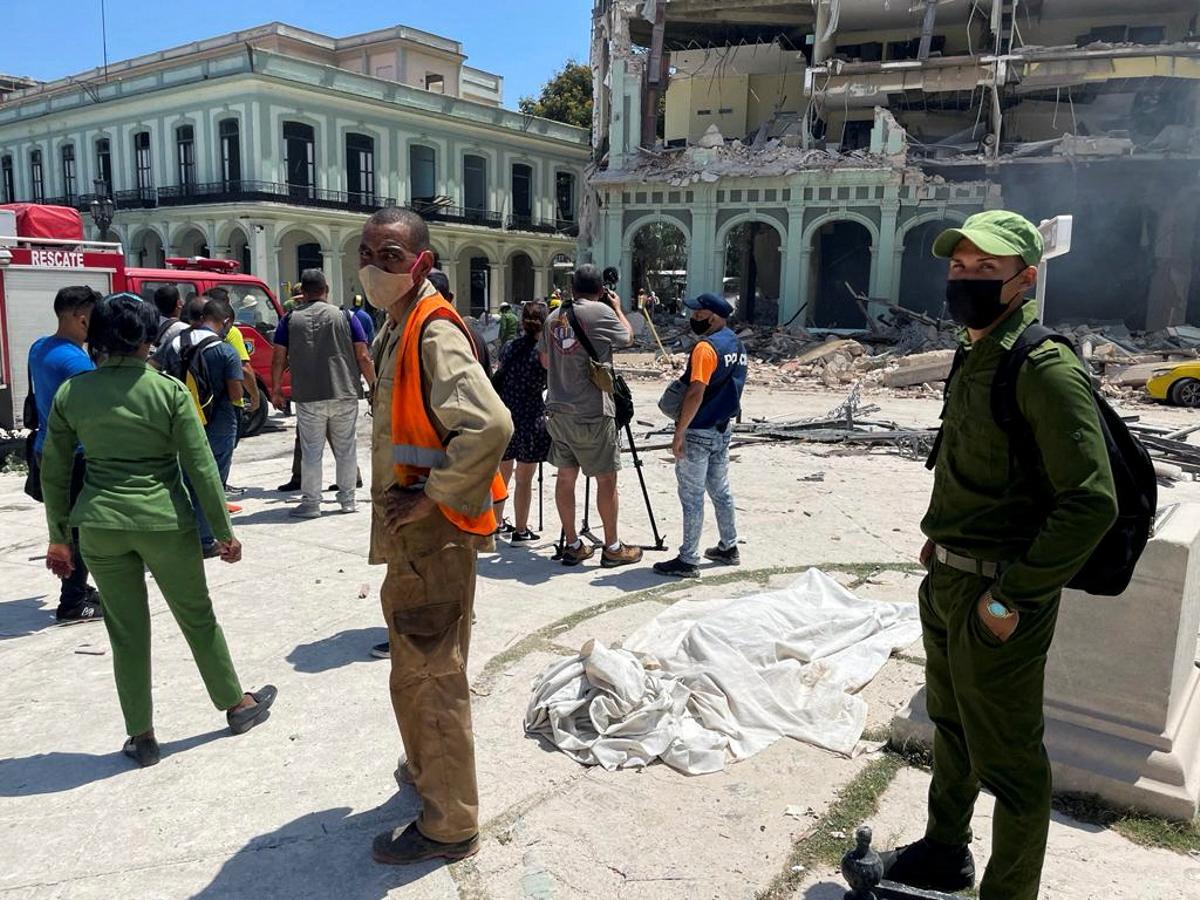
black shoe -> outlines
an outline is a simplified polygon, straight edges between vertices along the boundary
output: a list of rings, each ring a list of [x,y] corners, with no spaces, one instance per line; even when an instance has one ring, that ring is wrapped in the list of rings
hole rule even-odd
[[[946,845],[924,838],[918,842],[880,853],[884,868],[884,879],[912,887],[949,892],[973,888],[975,880],[975,867],[973,858],[968,845]]]
[[[500,536],[513,534],[515,530],[514,526],[506,519],[499,524],[494,533],[494,536]]]
[[[102,621],[103,613],[98,594],[94,594],[96,600],[88,599],[76,605],[65,609],[60,606],[55,615],[56,621],[63,624],[82,623],[93,621]]]
[[[528,542],[535,541],[540,539],[540,535],[527,528],[522,531],[514,531],[510,539],[512,543]]]
[[[377,644],[372,647],[370,652],[373,657],[383,659],[390,659],[390,643],[387,641]]]
[[[294,479],[278,486],[276,490],[280,492],[293,492],[301,489],[301,485],[299,481]]]
[[[272,685],[268,684],[258,691],[247,693],[256,701],[256,705],[234,712],[227,712],[227,719],[231,732],[236,735],[244,733],[259,724],[267,720],[270,708],[277,696],[277,689]]]
[[[341,488],[335,483],[328,485],[324,492],[336,492]],[[363,486],[361,475],[356,478],[356,488],[362,488]]]
[[[728,549],[723,549],[719,546],[707,549],[704,553],[705,558],[721,565],[728,565],[735,566],[740,565],[740,556],[739,551],[736,545]]]
[[[202,554],[204,559],[210,559],[220,557],[220,547],[218,543],[214,542],[213,543],[202,545]]]
[[[405,865],[440,858],[459,860],[474,856],[479,850],[480,844],[478,835],[460,842],[446,843],[432,840],[422,835],[413,821],[399,834],[399,829],[378,835],[373,841],[372,856],[376,862],[388,865]]]
[[[653,569],[657,574],[682,578],[700,578],[700,571],[697,566],[687,563],[677,557],[671,560],[654,564]]]
[[[123,747],[123,754],[137,761],[139,767],[147,767],[155,765],[160,761],[160,749],[155,737],[143,737],[139,738],[129,737]]]

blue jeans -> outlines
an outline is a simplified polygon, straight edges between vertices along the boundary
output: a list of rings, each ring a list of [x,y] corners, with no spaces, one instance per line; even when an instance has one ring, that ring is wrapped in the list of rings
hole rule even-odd
[[[734,502],[728,478],[729,451],[732,429],[722,433],[714,429],[689,429],[686,434],[685,456],[676,462],[678,492],[683,512],[683,542],[680,548],[679,559],[694,566],[700,562],[699,547],[703,528],[705,492],[712,499],[718,524],[721,550],[732,548],[737,542]]]
[[[231,465],[234,449],[237,443],[238,432],[236,415],[216,415],[205,428],[205,429],[222,484],[227,481]],[[214,535],[192,486],[187,484],[195,512],[197,526],[202,544],[207,547],[215,541]]]

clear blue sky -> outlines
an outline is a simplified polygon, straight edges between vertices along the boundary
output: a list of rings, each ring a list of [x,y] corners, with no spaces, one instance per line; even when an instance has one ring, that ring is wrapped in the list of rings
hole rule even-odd
[[[547,78],[569,58],[587,61],[592,0],[410,0],[303,3],[274,0],[202,0],[198,3],[169,3],[140,0],[106,0],[109,61],[116,61],[276,20],[333,36],[345,36],[401,23],[460,41],[471,65],[505,77],[505,106],[514,107],[521,96],[536,95]],[[5,12],[0,17],[4,39],[0,46],[0,72],[51,80],[102,64],[100,0],[0,0]]]

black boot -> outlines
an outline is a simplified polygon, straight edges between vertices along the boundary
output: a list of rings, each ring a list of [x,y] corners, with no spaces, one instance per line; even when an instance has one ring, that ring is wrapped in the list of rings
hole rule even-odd
[[[414,822],[408,825],[402,832],[398,829],[378,835],[373,842],[372,855],[376,862],[389,865],[406,865],[438,858],[442,858],[453,861],[467,858],[476,854],[480,845],[478,836],[456,843],[445,843],[431,840],[420,833]]]
[[[884,879],[916,888],[953,892],[974,887],[976,867],[968,845],[945,845],[923,837],[920,841],[879,854],[884,866]]]

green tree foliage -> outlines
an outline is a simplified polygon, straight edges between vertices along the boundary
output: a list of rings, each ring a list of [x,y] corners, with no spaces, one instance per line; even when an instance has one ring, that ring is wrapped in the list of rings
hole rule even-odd
[[[539,98],[523,97],[517,103],[522,113],[561,122],[590,130],[592,125],[592,72],[590,66],[569,59],[562,69],[556,72],[544,86]]]

